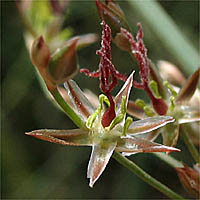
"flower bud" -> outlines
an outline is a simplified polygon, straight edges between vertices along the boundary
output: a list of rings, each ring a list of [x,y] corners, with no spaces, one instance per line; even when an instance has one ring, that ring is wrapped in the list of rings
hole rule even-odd
[[[113,40],[114,43],[122,50],[126,51],[131,52],[131,46],[128,40],[127,41],[127,37],[126,39],[122,33],[117,33],[114,39]]]
[[[114,43],[122,50],[126,51],[131,52],[131,47],[129,42],[127,38],[120,32],[121,28],[123,28],[129,31],[130,31],[130,29],[127,22],[124,14],[118,4],[111,0],[112,1],[106,1],[106,3],[103,3],[98,0],[96,0],[96,4],[98,9],[99,14],[102,20],[103,20],[111,27],[112,31],[112,38]]]
[[[126,21],[125,15],[121,9],[118,4],[117,4],[113,1],[106,1],[106,3],[103,3],[98,0],[96,0],[96,3],[99,14],[102,20],[103,20],[110,26],[112,30],[112,35],[114,39],[117,33],[120,33],[120,28],[122,28],[122,27],[128,30],[130,30],[130,29]]]
[[[184,167],[182,168],[176,168],[177,173],[181,182],[186,190],[193,196],[197,198],[200,196],[200,183],[199,179],[200,175],[198,170],[194,169],[189,167],[184,164]]]
[[[44,41],[43,37],[41,36],[33,42],[31,49],[31,58],[32,62],[36,67],[38,70],[40,74],[44,80],[49,91],[51,91],[56,88],[55,84],[49,75],[48,70],[50,59],[50,51],[48,46]]]
[[[76,47],[78,39],[79,38],[75,38],[74,41],[72,41],[70,45],[62,49],[57,50],[51,57],[51,60],[49,64],[49,73],[54,81],[57,83],[55,84],[59,84],[63,83],[73,76],[78,70],[79,69],[76,57]]]
[[[197,89],[200,76],[200,66],[189,78],[185,83],[179,92],[176,100],[177,103],[184,102],[185,102],[189,101],[194,94],[196,89]]]
[[[31,55],[32,63],[36,66],[37,66],[38,70],[40,68],[47,68],[48,66],[48,65],[50,58],[50,51],[48,46],[45,42],[42,36],[41,36],[33,42],[31,50]]]

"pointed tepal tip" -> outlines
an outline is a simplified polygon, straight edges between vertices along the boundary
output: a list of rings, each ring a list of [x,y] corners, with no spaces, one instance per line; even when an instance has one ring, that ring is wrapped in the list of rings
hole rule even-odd
[[[167,153],[169,154],[171,152],[175,152],[173,151],[177,152],[180,152],[181,150],[177,148],[173,147],[168,147],[168,149]]]
[[[124,91],[122,90],[128,86],[128,85],[132,87],[133,83],[133,78],[135,71],[133,70],[131,74],[129,76],[124,84],[124,85],[121,90],[122,91]]]
[[[132,88],[133,83],[133,79],[135,71],[134,69],[127,79],[124,85],[125,88],[128,84],[130,84]]]
[[[38,131],[31,131],[29,132],[25,132],[26,135],[35,136],[43,135]]]
[[[132,80],[135,72],[135,71],[134,69],[130,75],[132,78]]]
[[[31,132],[25,132],[25,135],[33,135],[33,133]]]
[[[36,46],[39,50],[40,49],[42,48],[44,44],[44,40],[42,36],[40,36],[37,41]]]
[[[89,187],[93,188],[93,186],[95,182],[92,178],[90,178]]]
[[[134,77],[135,70],[133,70],[129,76],[128,79],[131,79],[132,82],[133,79],[133,75]]]

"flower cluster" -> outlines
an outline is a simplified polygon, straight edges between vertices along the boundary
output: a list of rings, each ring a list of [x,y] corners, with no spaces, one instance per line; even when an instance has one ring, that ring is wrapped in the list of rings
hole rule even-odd
[[[25,134],[44,140],[65,145],[81,145],[92,146],[92,152],[88,167],[88,171],[87,176],[90,180],[91,188],[102,173],[112,155],[113,151],[117,151],[121,152],[125,155],[129,155],[141,152],[163,152],[180,151],[179,149],[163,145],[146,140],[140,137],[140,135],[154,130],[174,121],[173,117],[167,116],[163,116],[151,117],[141,120],[133,122],[131,117],[126,117],[127,105],[129,96],[133,82],[133,76],[134,72],[127,78],[119,73],[111,62],[110,46],[111,36],[111,31],[108,25],[102,22],[103,27],[102,42],[102,48],[97,52],[101,57],[98,71],[90,73],[87,69],[82,69],[81,71],[92,77],[100,77],[100,89],[105,94],[99,95],[99,106],[95,109],[85,95],[74,81],[69,79],[65,84],[65,87],[73,103],[73,110],[80,116],[84,125],[80,129],[70,130],[50,130],[46,129],[42,130],[36,130]],[[126,82],[117,95],[114,98],[111,94],[112,89],[117,85],[117,79],[126,79]],[[111,76],[111,82],[109,82]]]
[[[117,4],[110,0],[105,3],[96,0],[96,4],[102,21],[101,24],[103,28],[102,33],[101,48],[95,53],[101,57],[97,71],[91,72],[87,69],[82,69],[79,71],[90,77],[98,77],[100,82],[99,86],[102,93],[98,99],[98,106],[94,105],[87,96],[71,78],[74,74],[78,72],[78,66],[76,58],[76,54],[79,38],[74,38],[65,46],[51,53],[49,45],[47,45],[42,37],[37,38],[32,44],[31,53],[32,62],[37,68],[49,91],[71,119],[75,122],[79,129],[65,130],[52,130],[48,129],[36,130],[26,133],[37,138],[51,142],[66,145],[91,146],[92,151],[88,166],[87,176],[90,180],[89,186],[92,187],[104,170],[114,151],[120,152],[125,156],[143,152],[166,152],[181,151],[175,148],[179,134],[180,124],[199,121],[200,119],[199,103],[191,104],[190,100],[195,93],[198,84],[200,68],[187,80],[181,89],[177,91],[175,87],[168,82],[163,80],[157,69],[147,55],[147,50],[144,44],[142,26],[138,22],[138,32],[135,39],[131,33],[123,12]],[[111,46],[112,41],[121,49],[129,52],[137,61],[139,65],[139,74],[141,81],[137,82],[133,79],[134,71],[127,77],[117,71],[112,63]],[[133,86],[136,88],[144,90],[149,96],[152,103],[152,106],[139,99],[135,102],[128,99]],[[119,79],[125,82],[116,96],[111,93],[117,85]],[[60,14],[64,10],[55,2],[51,0],[51,4],[55,13]],[[159,144],[153,141],[162,132],[164,144]],[[190,170],[186,167],[183,169],[177,169],[179,176],[184,173]],[[134,121],[131,117],[127,117],[127,112],[140,120]],[[64,88],[59,87],[64,83]],[[187,182],[184,178],[183,182]]]

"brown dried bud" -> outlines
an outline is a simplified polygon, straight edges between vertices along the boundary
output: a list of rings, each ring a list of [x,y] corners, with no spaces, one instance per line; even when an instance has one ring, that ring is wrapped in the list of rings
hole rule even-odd
[[[32,63],[36,66],[38,67],[36,68],[47,68],[48,66],[48,65],[50,58],[50,51],[48,46],[45,42],[42,36],[41,36],[33,42],[31,50],[31,55]]]
[[[114,39],[113,40],[114,43],[122,50],[126,51],[131,52],[131,46],[129,42],[126,37],[123,37],[125,36],[121,33],[117,33]]]
[[[199,177],[200,179],[200,174],[198,170],[194,169],[189,167],[184,164],[184,167],[182,168],[176,168],[176,170],[178,174],[180,180],[183,185],[188,192],[192,195],[197,198],[200,196],[200,182]]]
[[[96,3],[99,14],[102,20],[103,20],[110,26],[112,30],[112,33],[113,39],[117,33],[120,33],[120,28],[124,28],[128,30],[130,30],[130,29],[127,23],[125,16],[123,12],[119,6],[118,4],[113,1],[106,1],[106,3],[102,3],[101,1],[97,0],[96,1]]]
[[[44,80],[48,89],[48,90],[52,91],[56,87],[53,81],[49,75],[48,70],[50,59],[50,51],[48,46],[44,41],[43,37],[41,36],[33,42],[31,49],[31,58],[32,62],[36,67],[38,70],[40,74]]]

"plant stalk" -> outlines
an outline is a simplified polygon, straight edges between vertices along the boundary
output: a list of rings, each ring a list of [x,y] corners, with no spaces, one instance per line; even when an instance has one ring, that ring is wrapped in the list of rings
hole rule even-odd
[[[182,163],[183,162],[181,162],[177,160],[171,156],[165,153],[157,152],[155,153],[151,153],[156,156],[160,159],[165,162],[170,166],[174,168],[179,168],[184,167]]]
[[[67,115],[78,127],[83,128],[85,127],[85,125],[81,118],[79,117],[67,103],[60,94],[58,90],[56,89],[58,88],[54,89],[51,93],[56,101],[64,111]]]
[[[199,163],[200,165],[200,159],[199,154],[196,148],[192,142],[186,131],[187,130],[182,130],[181,135],[187,147],[196,163]]]
[[[116,152],[115,152],[113,156],[119,163],[128,169],[144,181],[161,192],[167,196],[172,199],[184,199],[184,198],[173,191],[166,186],[161,183],[147,173],[133,162],[121,155],[120,153]]]

